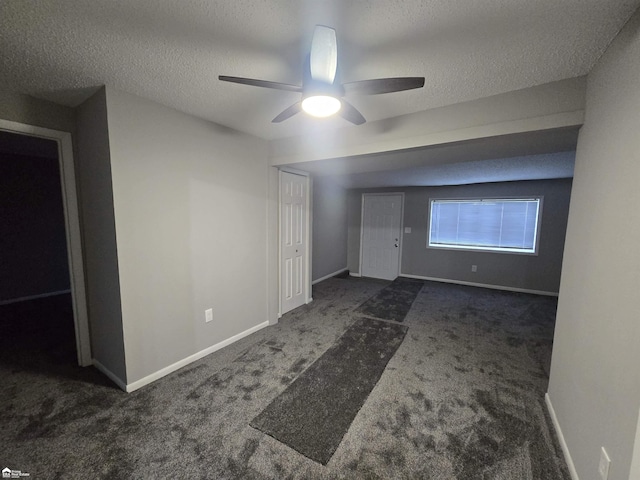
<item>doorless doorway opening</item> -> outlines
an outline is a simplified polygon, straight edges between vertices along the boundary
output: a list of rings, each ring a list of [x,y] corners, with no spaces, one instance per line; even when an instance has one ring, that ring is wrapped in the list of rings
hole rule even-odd
[[[84,275],[78,206],[72,145],[70,133],[43,128],[0,119],[0,131],[40,138],[54,141],[57,146],[58,160],[64,217],[64,226],[73,315],[78,365],[87,366],[92,364]]]

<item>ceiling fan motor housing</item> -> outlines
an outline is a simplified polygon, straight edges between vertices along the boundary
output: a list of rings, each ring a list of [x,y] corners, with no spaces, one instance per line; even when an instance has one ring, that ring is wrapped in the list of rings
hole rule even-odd
[[[332,83],[329,83],[321,80],[313,79],[310,66],[310,55],[307,55],[306,58],[303,78],[302,93],[302,99],[312,96],[329,96],[340,99],[345,93],[344,89],[340,83],[335,81],[337,78],[337,74]]]

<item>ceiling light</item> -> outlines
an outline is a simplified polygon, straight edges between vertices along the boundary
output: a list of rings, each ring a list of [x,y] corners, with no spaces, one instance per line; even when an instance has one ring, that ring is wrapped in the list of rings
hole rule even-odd
[[[310,115],[317,117],[328,117],[338,112],[341,108],[341,103],[339,99],[328,95],[312,95],[303,99],[302,104],[302,109]]]

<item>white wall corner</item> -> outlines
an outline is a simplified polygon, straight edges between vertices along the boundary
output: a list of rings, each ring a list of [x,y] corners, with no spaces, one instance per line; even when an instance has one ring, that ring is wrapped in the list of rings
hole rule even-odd
[[[280,317],[279,306],[279,248],[279,170],[273,167],[268,167],[268,199],[266,207],[267,213],[267,224],[268,226],[266,251],[267,265],[267,309],[268,307],[267,320],[271,326],[277,324]]]
[[[640,479],[640,412],[639,410],[636,432],[631,466],[629,480],[636,480]]]
[[[545,395],[545,402],[554,427],[556,433],[572,480],[579,480],[577,472],[571,456],[570,452],[554,409],[548,391]]]
[[[127,388],[126,382],[121,379],[96,359],[92,359],[92,363],[94,367],[106,376],[112,381],[121,389],[126,392]]]

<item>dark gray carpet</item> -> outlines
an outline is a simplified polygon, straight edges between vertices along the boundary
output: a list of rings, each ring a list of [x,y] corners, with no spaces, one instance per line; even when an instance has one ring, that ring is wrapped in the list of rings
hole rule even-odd
[[[423,281],[399,277],[393,281],[362,304],[355,312],[359,314],[384,320],[389,320],[402,322],[405,318],[424,283]]]
[[[326,466],[352,422],[382,374],[387,364],[402,342],[407,330],[405,326],[372,320],[357,320],[336,343],[308,368],[251,422],[252,426],[282,442],[311,459]]]
[[[13,338],[0,331],[0,338],[11,338],[11,350],[18,358],[1,354],[0,437],[0,465],[30,473],[33,479],[142,478],[310,479],[570,480],[544,404],[553,335],[556,299],[537,296],[426,282],[403,322],[410,329],[325,467],[248,425],[262,411],[356,322],[355,309],[386,285],[378,280],[352,279],[328,279],[314,286],[313,302],[283,316],[277,326],[268,327],[129,395],[119,390],[95,370],[78,368],[57,353],[48,357],[40,350],[27,347],[32,335],[18,336],[25,344],[15,345]]]

